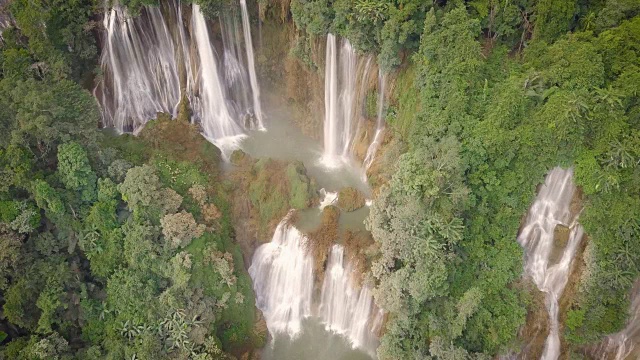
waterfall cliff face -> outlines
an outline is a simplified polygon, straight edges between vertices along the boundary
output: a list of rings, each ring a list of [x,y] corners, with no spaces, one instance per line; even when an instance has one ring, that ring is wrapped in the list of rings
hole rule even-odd
[[[313,257],[306,252],[306,244],[309,240],[290,224],[287,216],[278,226],[271,242],[263,245],[256,250],[249,272],[253,280],[257,299],[257,305],[263,312],[271,335],[284,333],[293,338],[300,333],[303,319],[313,317],[320,320],[327,330],[343,335],[351,342],[352,346],[374,353],[377,343],[376,334],[381,325],[382,313],[375,305],[369,288],[356,286],[352,278],[354,273],[344,256],[344,248],[340,245],[333,245],[328,261],[324,279],[320,291],[314,291]]]
[[[525,224],[517,240],[525,248],[525,273],[531,277],[539,289],[545,293],[545,304],[549,314],[550,326],[549,334],[545,343],[542,359],[547,360],[557,359],[560,353],[559,325],[558,320],[558,302],[567,283],[573,259],[577,248],[583,236],[583,230],[581,225],[577,223],[577,214],[572,214],[570,207],[576,188],[573,182],[573,171],[555,168],[547,176],[544,183],[528,213]],[[568,241],[563,245],[555,235],[557,226],[563,227],[569,231]]]
[[[181,98],[187,98],[191,107],[192,120],[201,124],[204,135],[213,142],[224,145],[235,140],[249,128],[263,128],[257,79],[255,73],[248,14],[243,2],[243,44],[236,17],[220,19],[223,36],[223,46],[221,53],[214,48],[208,23],[197,5],[191,6],[191,17],[183,18],[183,9],[188,6],[169,0],[162,8],[147,6],[142,8],[139,16],[131,17],[125,8],[116,5],[106,13],[104,20],[105,32],[101,61],[103,75],[94,92],[102,107],[104,125],[125,132],[135,132],[158,112],[166,112],[176,116]],[[250,94],[254,101],[248,101]]]
[[[332,33],[327,35],[325,70],[325,93],[324,140],[323,163],[330,167],[336,167],[348,160],[352,154],[354,141],[358,132],[362,115],[362,107],[367,88],[366,86],[372,62],[371,58],[359,56],[348,40],[344,39],[339,41]]]
[[[377,151],[383,140],[384,118],[384,106],[386,82],[386,75],[379,71],[378,92],[376,126],[376,131],[373,139],[367,150],[363,165],[365,172],[365,178],[366,176],[366,172],[372,164],[375,158]]]

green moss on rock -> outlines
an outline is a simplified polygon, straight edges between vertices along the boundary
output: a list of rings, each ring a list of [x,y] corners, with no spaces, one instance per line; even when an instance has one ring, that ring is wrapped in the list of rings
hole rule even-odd
[[[313,183],[306,174],[306,170],[303,164],[298,161],[289,164],[286,169],[287,178],[290,185],[290,190],[289,203],[292,209],[304,209],[311,205],[311,202],[315,193],[315,187]]]
[[[301,162],[288,163],[271,159],[260,159],[253,165],[251,173],[252,179],[248,185],[249,197],[254,208],[258,212],[260,228],[265,232],[272,225],[277,224],[290,209],[303,209],[309,207],[313,201],[316,191],[315,183],[306,175],[306,169]]]
[[[352,187],[347,187],[339,191],[338,198],[337,206],[342,210],[348,212],[354,211],[361,208],[365,205],[365,198],[363,194],[358,190]]]
[[[246,162],[251,160],[251,158],[248,154],[243,151],[239,149],[234,151],[233,152],[230,157],[230,161],[233,165],[240,166]]]

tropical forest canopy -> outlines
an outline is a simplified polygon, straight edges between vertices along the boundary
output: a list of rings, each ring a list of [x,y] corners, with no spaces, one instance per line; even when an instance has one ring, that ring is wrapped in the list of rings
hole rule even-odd
[[[531,284],[523,276],[523,249],[515,240],[524,215],[546,173],[555,166],[573,167],[584,208],[579,218],[588,236],[579,288],[568,307],[562,332],[572,358],[579,358],[581,348],[625,327],[630,292],[640,272],[640,5],[637,0],[478,0],[474,1],[372,0],[257,0],[261,7],[290,6],[290,18],[296,26],[297,40],[290,53],[308,68],[323,68],[312,56],[313,41],[331,32],[346,38],[360,51],[375,54],[382,69],[397,78],[385,118],[394,138],[381,155],[388,165],[375,179],[380,185],[367,222],[378,249],[370,264],[377,304],[389,312],[378,355],[382,359],[480,359],[515,351],[523,344],[518,335],[535,303]],[[152,359],[175,358],[216,359],[264,345],[265,337],[255,331],[255,298],[239,246],[235,243],[229,202],[230,188],[218,170],[219,152],[198,135],[197,128],[159,117],[137,137],[100,130],[100,110],[90,91],[99,72],[97,36],[103,4],[92,0],[14,0],[0,8],[0,15],[10,16],[13,25],[1,31],[0,47],[0,287],[2,355],[8,359]],[[213,19],[228,2],[197,0]],[[134,12],[156,0],[120,1]]]

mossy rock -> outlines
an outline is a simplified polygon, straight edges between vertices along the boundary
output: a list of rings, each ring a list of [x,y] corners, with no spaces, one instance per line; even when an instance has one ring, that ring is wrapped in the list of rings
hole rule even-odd
[[[157,112],[157,116],[156,117],[157,121],[161,122],[162,121],[171,121],[172,119],[171,114],[170,114],[163,112]]]
[[[337,206],[342,210],[348,212],[354,211],[361,208],[365,205],[366,201],[364,194],[360,191],[352,187],[348,187],[340,190],[338,195],[338,199]]]
[[[251,157],[246,153],[242,150],[239,149],[234,151],[233,152],[230,157],[230,162],[234,165],[239,166],[246,162],[251,160]]]
[[[561,224],[557,224],[554,230],[554,238],[557,246],[564,248],[567,244],[570,236],[571,229],[568,227]]]
[[[306,174],[306,169],[301,162],[293,162],[288,165],[286,169],[286,173],[290,186],[290,192],[289,203],[293,209],[303,209],[310,206],[316,191],[314,182],[312,182]]]

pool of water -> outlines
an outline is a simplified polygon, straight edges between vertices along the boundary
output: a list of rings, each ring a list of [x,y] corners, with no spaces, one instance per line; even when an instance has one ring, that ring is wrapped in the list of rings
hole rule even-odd
[[[296,160],[303,162],[309,175],[317,181],[320,188],[324,188],[330,191],[337,191],[344,187],[351,186],[363,191],[369,197],[370,189],[363,179],[363,169],[360,164],[350,159],[344,159],[342,166],[332,168],[325,165],[321,162],[322,154],[322,145],[319,141],[312,139],[301,132],[292,119],[293,113],[287,105],[280,100],[269,97],[267,101],[263,101],[263,106],[266,110],[265,124],[268,131],[250,131],[240,144],[243,150],[255,158],[267,157],[271,158],[291,161]]]
[[[342,336],[325,330],[324,325],[315,319],[309,318],[303,322],[302,332],[297,338],[292,339],[285,335],[277,335],[272,343],[268,344],[263,350],[261,359],[266,360],[372,360],[372,355],[358,349],[353,349],[346,339]]]

